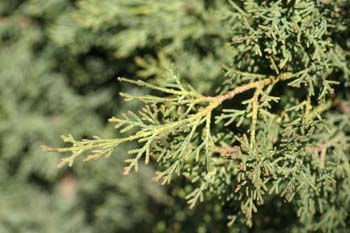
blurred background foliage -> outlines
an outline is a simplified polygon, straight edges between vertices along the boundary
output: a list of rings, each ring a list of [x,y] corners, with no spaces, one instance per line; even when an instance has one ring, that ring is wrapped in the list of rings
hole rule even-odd
[[[207,92],[213,88],[211,80],[220,80],[224,74],[219,68],[229,60],[230,47],[226,44],[229,31],[223,20],[228,3],[224,0],[211,1],[207,0],[80,0],[1,0],[0,5],[0,193],[0,232],[8,233],[27,232],[53,233],[60,232],[105,232],[229,232],[234,230],[226,227],[225,210],[218,204],[203,204],[190,211],[182,198],[185,194],[184,190],[161,187],[152,180],[154,173],[151,167],[143,167],[139,173],[126,176],[121,176],[127,149],[118,149],[110,160],[104,159],[94,163],[79,163],[71,169],[55,169],[60,157],[56,154],[48,154],[40,151],[40,144],[57,145],[61,143],[58,135],[70,132],[77,138],[92,135],[116,137],[112,127],[105,125],[109,117],[136,107],[132,104],[123,104],[117,93],[127,88],[129,92],[145,92],[116,82],[116,76],[147,79],[152,82],[160,83],[166,81],[164,74],[167,67],[175,67],[179,75],[201,92]]]

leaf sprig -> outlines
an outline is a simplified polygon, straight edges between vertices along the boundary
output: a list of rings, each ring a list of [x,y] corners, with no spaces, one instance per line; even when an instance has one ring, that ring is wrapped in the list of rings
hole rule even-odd
[[[153,146],[159,138],[179,135],[185,133],[183,144],[176,153],[179,153],[180,158],[184,155],[194,138],[200,135],[195,135],[198,129],[202,131],[201,136],[202,144],[206,154],[209,155],[215,146],[212,139],[211,130],[212,113],[217,108],[225,101],[233,98],[237,95],[252,89],[256,89],[252,103],[249,107],[252,112],[253,125],[251,130],[252,134],[252,141],[254,138],[257,113],[257,96],[260,95],[261,88],[275,83],[281,81],[293,78],[295,76],[290,73],[285,73],[275,77],[271,77],[243,85],[225,94],[212,97],[204,96],[196,92],[191,88],[185,88],[176,76],[173,76],[175,82],[166,87],[160,87],[141,81],[135,81],[123,78],[119,78],[119,80],[140,86],[144,86],[153,90],[159,91],[163,94],[171,95],[160,97],[151,95],[141,96],[133,96],[122,92],[122,96],[128,100],[139,100],[145,103],[145,107],[136,114],[132,112],[124,113],[121,118],[112,117],[109,121],[116,124],[115,128],[119,129],[119,133],[126,133],[136,128],[137,132],[127,137],[116,139],[104,139],[97,137],[80,141],[75,140],[71,135],[66,136],[62,136],[63,141],[73,144],[71,147],[59,148],[42,147],[45,151],[66,152],[71,152],[72,155],[63,159],[59,166],[61,167],[65,164],[72,166],[75,159],[79,156],[85,154],[84,161],[95,160],[102,156],[109,157],[114,149],[122,143],[133,141],[140,143],[142,146],[138,149],[129,151],[130,154],[136,154],[135,158],[125,161],[129,164],[125,169],[125,174],[129,173],[131,169],[138,170],[138,162],[144,154],[146,164],[149,162]],[[182,114],[174,118],[170,117],[174,111],[182,111]],[[231,117],[227,115],[217,119]],[[198,111],[194,113],[194,108]],[[88,152],[91,154],[85,155]]]

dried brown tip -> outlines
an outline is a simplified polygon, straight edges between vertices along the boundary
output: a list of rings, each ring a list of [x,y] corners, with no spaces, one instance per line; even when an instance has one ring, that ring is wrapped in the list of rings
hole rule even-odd
[[[63,160],[57,165],[57,169],[58,167],[59,169],[64,167],[67,162],[64,160]]]
[[[45,145],[40,145],[41,150],[45,152],[52,152],[53,150],[53,149]]]
[[[93,154],[95,155],[89,155],[83,160],[84,162],[87,161],[94,160],[98,160],[100,156],[97,154]]]
[[[131,167],[125,167],[123,173],[123,175],[128,175],[130,173]]]

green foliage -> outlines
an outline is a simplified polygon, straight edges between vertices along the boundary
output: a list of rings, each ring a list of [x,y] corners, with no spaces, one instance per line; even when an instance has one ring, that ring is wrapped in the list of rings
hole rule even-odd
[[[194,1],[168,1],[159,0],[145,1],[137,0],[133,1],[125,0],[103,1],[91,0],[77,2],[77,8],[72,8],[69,14],[61,14],[50,30],[49,35],[56,44],[69,48],[73,53],[82,53],[92,47],[104,51],[114,58],[125,61],[124,67],[118,67],[121,75],[137,72],[137,76],[142,78],[157,77],[159,82],[169,65],[173,64],[182,75],[192,82],[201,82],[200,88],[204,90],[211,87],[207,82],[220,76],[220,66],[229,59],[229,54],[222,44],[229,35],[228,31],[223,29],[222,16],[215,11],[227,5],[224,0],[206,3],[202,0]],[[133,67],[130,58],[136,62],[138,68]]]
[[[217,231],[226,230],[220,204],[205,205],[206,212],[186,209],[186,204],[169,197],[168,193],[183,197],[183,189],[160,188],[151,178],[153,171],[151,167],[140,166],[138,175],[122,176],[122,162],[129,147],[118,147],[118,158],[114,160],[102,160],[97,164],[86,164],[68,169],[56,170],[59,159],[57,152],[48,155],[40,150],[40,144],[60,144],[56,136],[67,131],[80,138],[90,135],[98,135],[105,137],[116,137],[115,132],[104,125],[106,117],[121,111],[134,110],[138,105],[124,105],[115,98],[115,91],[125,89],[138,93],[140,89],[118,84],[115,77],[122,74],[148,79],[155,84],[164,82],[163,74],[167,65],[173,63],[189,82],[200,82],[198,89],[208,91],[212,87],[208,81],[220,77],[219,67],[228,59],[228,51],[221,45],[230,33],[221,29],[224,25],[216,10],[228,4],[219,0],[215,4],[202,1],[166,1],[125,1],[102,1],[34,0],[22,1],[6,0],[0,2],[0,81],[0,207],[0,232],[143,232],[173,232],[213,230]],[[134,7],[147,9],[158,5],[160,10],[139,14]],[[144,37],[133,37],[137,42],[128,38],[143,31]],[[163,29],[156,39],[153,33],[155,28]],[[169,33],[168,29],[179,22],[177,29]],[[105,13],[111,14],[112,18],[104,17]],[[119,17],[121,11],[125,16]]]
[[[148,164],[151,160],[157,168],[155,179],[165,183],[175,182],[176,187],[184,177],[186,185],[182,185],[191,209],[203,201],[211,205],[220,204],[228,213],[230,229],[245,231],[247,226],[258,232],[265,230],[275,231],[288,227],[288,232],[345,232],[349,229],[350,193],[350,165],[349,161],[350,145],[349,83],[350,23],[348,1],[250,1],[232,1],[225,9],[225,17],[231,26],[231,50],[223,44],[214,48],[213,56],[220,56],[226,71],[224,78],[212,73],[196,76],[189,66],[181,65],[185,60],[175,52],[186,50],[186,36],[200,41],[210,32],[210,28],[189,33],[184,30],[187,18],[179,13],[170,21],[164,20],[164,27],[151,26],[164,17],[163,12],[170,12],[185,3],[181,1],[148,1],[144,4],[139,1],[120,1],[120,5],[115,6],[112,1],[104,3],[107,11],[99,11],[96,1],[83,1],[77,18],[96,33],[108,30],[108,25],[100,22],[118,21],[125,34],[119,34],[112,40],[125,46],[115,48],[114,56],[121,57],[138,49],[146,48],[150,39],[155,39],[155,50],[159,51],[160,65],[156,61],[149,63],[137,60],[146,69],[139,75],[156,77],[156,83],[120,78],[123,82],[150,89],[145,95],[123,94],[124,99],[141,101],[144,105],[139,111],[127,111],[118,118],[111,118],[120,134],[117,138],[107,139],[96,137],[89,139],[77,140],[71,135],[62,137],[64,141],[72,144],[68,147],[43,149],[58,152],[69,152],[73,155],[62,159],[61,165],[67,164],[71,166],[78,156],[85,156],[85,160],[94,160],[104,156],[109,157],[116,148],[127,142],[134,142],[136,149],[129,149],[130,158],[126,160],[125,175],[133,169],[137,171],[141,158]],[[169,49],[172,54],[176,70],[178,65],[179,74],[169,72],[161,82],[158,75],[163,74],[162,57]],[[205,55],[203,60],[197,59],[199,69],[207,61]],[[279,213],[272,213],[266,210],[275,206]],[[226,53],[230,53],[230,64],[226,63]],[[219,38],[225,38],[226,34],[216,33]],[[93,13],[97,19],[86,20]],[[293,218],[291,222],[286,223],[284,217]],[[176,34],[171,28],[182,29]],[[215,27],[219,31],[225,31],[224,27]],[[157,31],[144,29],[146,25]],[[205,21],[213,18],[203,16]],[[106,46],[113,43],[105,41]],[[182,43],[173,38],[179,38]]]
[[[59,51],[59,48],[51,48],[52,44],[41,49],[36,49],[44,40],[44,34],[34,22],[8,18],[1,23],[1,71],[0,94],[1,98],[0,117],[1,172],[0,179],[1,187],[0,210],[0,232],[94,232],[105,227],[99,220],[104,212],[117,208],[121,211],[127,211],[128,215],[119,215],[114,218],[115,224],[104,231],[107,232],[136,229],[135,224],[145,221],[144,215],[150,211],[148,205],[151,200],[162,203],[163,191],[149,181],[146,189],[142,183],[147,181],[135,177],[130,177],[118,183],[112,180],[107,182],[106,176],[118,176],[117,165],[106,162],[91,169],[89,173],[84,173],[84,177],[95,175],[95,179],[101,177],[99,182],[86,178],[80,178],[80,172],[78,168],[70,176],[71,183],[66,182],[67,171],[58,172],[56,168],[59,159],[58,155],[45,156],[40,150],[40,142],[57,143],[56,136],[62,130],[66,131],[75,128],[73,134],[81,136],[98,132],[107,136],[112,136],[111,131],[104,130],[102,117],[96,113],[103,106],[112,100],[106,89],[94,95],[84,96],[78,94],[76,90],[68,85],[69,77],[68,73],[56,70],[55,66],[58,61],[52,53]],[[101,168],[110,168],[111,174],[101,172]],[[149,176],[151,170],[143,170],[144,177]],[[103,188],[112,189],[108,193]],[[140,194],[144,195],[131,195],[131,193]],[[128,219],[132,215],[132,221]],[[109,112],[107,107],[104,111]],[[134,185],[129,187],[130,182]],[[123,203],[117,205],[118,201]],[[76,197],[79,193],[80,198]]]

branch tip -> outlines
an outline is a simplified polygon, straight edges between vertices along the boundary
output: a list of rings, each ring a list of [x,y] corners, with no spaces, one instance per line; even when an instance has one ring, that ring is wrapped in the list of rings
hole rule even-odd
[[[44,152],[50,152],[54,151],[54,149],[49,147],[45,145],[40,145],[41,150]]]
[[[58,169],[60,169],[64,167],[67,162],[65,159],[62,159],[61,161],[57,166]]]

